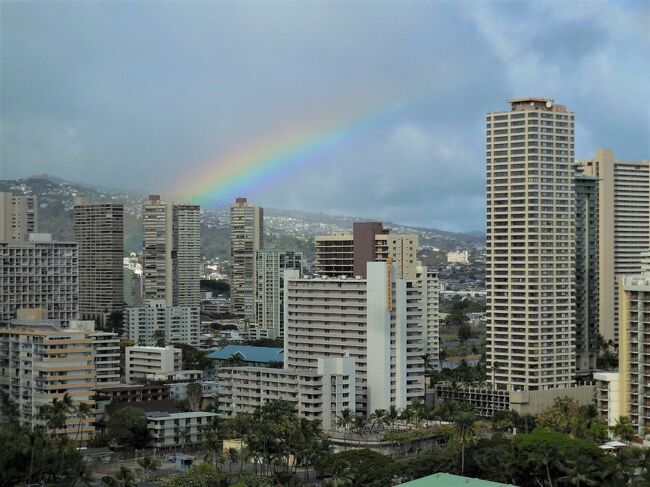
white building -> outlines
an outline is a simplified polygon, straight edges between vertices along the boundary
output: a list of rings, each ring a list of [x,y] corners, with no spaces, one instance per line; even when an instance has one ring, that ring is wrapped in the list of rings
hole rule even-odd
[[[91,320],[72,320],[69,325],[70,330],[85,331],[92,340],[93,355],[95,366],[97,386],[111,386],[120,384],[120,354],[119,337],[117,333],[99,331],[95,331],[95,322]]]
[[[314,369],[286,369],[251,367],[223,367],[219,369],[218,382],[220,386],[218,398],[220,412],[230,415],[253,412],[268,402],[280,400],[288,402],[294,405],[298,415],[307,419],[320,421],[324,429],[335,429],[336,419],[346,408],[355,411],[355,368],[354,359],[350,357],[328,358],[317,358]]]
[[[156,346],[161,340],[166,344],[182,343],[198,347],[200,343],[200,306],[182,306],[168,307],[164,300],[149,300],[145,305],[125,308],[124,315],[124,323],[126,336],[138,344],[149,346]]]
[[[609,427],[614,426],[622,415],[624,415],[621,409],[621,399],[620,376],[619,372],[597,372],[593,374],[593,378],[596,384],[596,401],[598,410],[601,417],[606,420]]]
[[[447,253],[447,262],[453,264],[469,264],[469,253],[466,249],[462,251],[451,251]]]
[[[147,421],[147,428],[151,434],[151,440],[149,446],[156,448],[166,448],[191,445],[203,442],[203,437],[202,430],[210,424],[212,420],[218,414],[200,411],[198,412],[169,413],[163,412],[152,412],[146,413]]]
[[[439,317],[439,280],[436,272],[424,266],[417,265],[417,288],[420,294],[420,299],[419,308],[423,338],[423,351],[428,359],[426,366],[434,370],[440,370],[439,351],[439,330],[440,326]]]
[[[367,262],[367,279],[329,278],[301,279],[294,270],[285,272],[285,368],[292,369],[317,370],[318,359],[326,357],[352,357],[356,363],[356,410],[366,413],[375,409],[393,407],[404,408],[412,398],[421,397],[424,391],[424,347],[420,308],[420,299],[416,281],[408,281],[399,277],[398,264],[386,262]]]
[[[185,382],[174,382],[167,384],[169,386],[170,398],[176,401],[181,401],[187,399],[187,386],[192,383],[197,383],[201,385],[202,389],[202,397],[217,399],[219,388],[219,383],[216,381],[201,381]]]
[[[51,240],[51,234],[31,234],[30,241],[18,241],[0,242],[0,320],[8,321],[15,318],[18,309],[46,309],[47,318],[67,326],[70,320],[77,319],[79,294],[78,283],[78,261],[77,244],[73,242],[56,242]]]
[[[148,375],[163,374],[171,374],[182,369],[182,351],[171,346],[164,347],[142,346],[136,346],[126,347],[125,352],[125,378],[128,383],[132,383],[136,380],[146,380]]]

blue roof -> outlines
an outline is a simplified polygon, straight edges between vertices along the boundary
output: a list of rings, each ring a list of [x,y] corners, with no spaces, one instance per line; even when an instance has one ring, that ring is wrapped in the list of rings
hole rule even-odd
[[[283,348],[265,347],[261,347],[229,344],[206,355],[208,359],[226,360],[230,358],[235,354],[240,355],[243,360],[249,362],[266,362],[283,361]]]

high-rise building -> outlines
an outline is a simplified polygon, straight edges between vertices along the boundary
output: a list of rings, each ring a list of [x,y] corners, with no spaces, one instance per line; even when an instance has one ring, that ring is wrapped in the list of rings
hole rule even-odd
[[[620,319],[619,364],[621,403],[621,414],[629,416],[637,435],[644,437],[646,428],[650,425],[650,252],[644,252],[642,258],[641,273],[636,275],[627,275],[622,277],[620,283]]]
[[[201,266],[200,242],[200,207],[196,205],[177,205],[176,209],[177,213],[177,267],[177,300],[174,305],[183,306],[199,306],[201,301],[200,290]]]
[[[0,242],[0,320],[10,320],[16,318],[18,309],[46,309],[48,319],[57,320],[64,328],[71,321],[78,318],[78,271],[77,244],[73,242],[56,242],[51,240],[51,236],[47,234],[30,234],[30,241],[18,241]]]
[[[598,179],[576,172],[575,182],[576,214],[575,218],[576,238],[576,305],[575,309],[576,321],[576,374],[581,375],[588,374],[596,368],[596,360],[598,353],[599,342],[598,337],[599,329],[598,244],[599,233],[598,224]]]
[[[38,205],[36,196],[26,195],[13,195],[12,193],[0,192],[0,242],[7,241],[23,241],[28,240],[29,233],[36,233],[38,220],[37,214]]]
[[[538,98],[510,99],[511,110],[487,114],[487,242],[486,246],[487,328],[487,372],[497,390],[530,391],[570,387],[575,373],[575,239],[573,223],[575,213],[573,188],[574,128],[574,114],[550,99]]]
[[[79,291],[79,314],[81,319],[97,319],[103,324],[111,313],[122,311],[124,304],[123,287],[124,217],[124,208],[122,204],[106,203],[91,204],[87,198],[75,198],[74,215],[74,225],[75,237],[78,247]]]
[[[161,200],[159,195],[150,195],[143,207],[143,299],[164,299],[169,307],[180,305],[191,306],[200,304],[200,207],[195,205],[175,205]]]
[[[399,276],[408,279],[414,279],[417,273],[418,234],[393,234],[379,222],[358,222],[353,224],[353,234],[337,232],[332,235],[315,237],[316,253],[316,274],[320,276],[336,277],[341,276],[353,277],[358,276],[365,277],[365,265],[369,262],[377,261],[384,262],[390,259],[398,264]]]
[[[436,272],[424,266],[419,265],[417,268],[417,274],[416,278],[417,288],[420,294],[419,309],[421,321],[421,327],[423,339],[423,356],[427,359],[426,367],[435,370],[440,370],[439,349],[439,283],[438,276]]]
[[[618,281],[623,274],[637,274],[641,268],[641,253],[650,248],[650,161],[617,161],[611,149],[597,149],[594,159],[580,161],[581,170],[587,175],[598,178],[599,275],[599,312],[600,332],[606,340],[618,341],[618,297]]]
[[[367,262],[366,278],[300,278],[297,271],[285,271],[285,315],[284,352],[285,368],[316,370],[319,357],[352,357],[356,363],[356,410],[367,413],[376,409],[403,408],[414,398],[423,396],[424,376],[423,342],[420,313],[420,296],[416,282],[399,278],[397,263],[381,262]]]
[[[52,403],[54,398],[62,398],[64,394],[68,394],[75,405],[82,402],[94,406],[95,366],[92,349],[92,340],[85,331],[64,330],[46,322],[27,322],[23,324],[18,322],[0,328],[0,387],[18,406],[20,422],[34,426],[43,422],[38,413],[41,406]],[[94,431],[93,418],[82,418],[73,416],[66,419],[66,430],[54,431],[59,434],[65,432],[76,437],[78,430],[86,440]]]
[[[97,387],[113,386],[120,384],[120,348],[119,343],[120,339],[117,333],[100,331],[95,329],[95,321],[91,320],[72,320],[69,326],[69,331],[78,331],[87,332],[89,337],[92,341],[92,349],[96,376],[95,380]]]
[[[144,346],[157,346],[161,341],[164,345],[177,343],[186,344],[198,347],[200,343],[200,306],[185,306],[167,307],[164,300],[150,300],[143,305],[125,308],[124,315],[124,324],[126,336],[135,343]]]
[[[243,315],[250,318],[254,317],[255,311],[254,299],[255,301],[256,251],[263,249],[263,209],[258,206],[248,203],[247,199],[239,197],[230,208],[230,235],[231,279],[231,300],[233,313]]]
[[[302,253],[290,251],[270,250],[258,250],[256,254],[255,307],[255,321],[258,327],[273,331],[273,335],[277,337],[283,336],[284,328],[284,284],[283,275],[285,270],[295,270],[302,271]]]

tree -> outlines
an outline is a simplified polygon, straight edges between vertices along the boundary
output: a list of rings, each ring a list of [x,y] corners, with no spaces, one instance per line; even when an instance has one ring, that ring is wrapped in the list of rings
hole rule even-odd
[[[187,385],[187,396],[188,404],[190,411],[196,411],[200,410],[203,393],[203,388],[200,382],[195,382]]]
[[[461,324],[458,328],[458,339],[461,344],[472,337],[471,327],[467,324]]]
[[[316,470],[321,478],[331,478],[330,485],[332,485],[331,481],[337,478],[346,483],[340,483],[337,485],[350,485],[350,483],[356,487],[383,487],[391,484],[396,470],[396,464],[392,458],[368,449],[356,449],[323,456],[316,464]]]
[[[476,421],[475,413],[463,411],[457,414],[454,419],[456,435],[461,445],[461,473],[464,473],[465,459],[465,445],[475,436],[474,428]]]
[[[108,420],[107,431],[108,435],[119,445],[132,449],[141,449],[148,445],[150,437],[150,433],[147,427],[147,419],[143,410],[130,406],[119,410]]]
[[[157,329],[159,330],[154,331],[153,337],[155,342],[155,346],[160,347],[165,347],[166,343],[165,331],[161,329]]]
[[[338,428],[342,428],[344,431],[344,440],[345,444],[344,448],[347,449],[347,444],[345,436],[347,435],[354,420],[354,415],[350,409],[346,407],[341,413],[341,414],[336,417],[336,423]]]
[[[138,465],[143,469],[143,480],[145,481],[149,480],[149,473],[154,472],[160,468],[161,464],[159,460],[152,456],[148,453],[146,453],[145,456],[137,460]]]
[[[616,422],[616,424],[610,427],[613,435],[621,441],[629,443],[632,439],[634,435],[634,427],[630,420],[628,416],[621,416]]]
[[[78,427],[77,432],[75,437],[75,441],[79,441],[83,445],[83,432],[82,428],[84,424],[86,419],[90,418],[93,414],[93,409],[91,405],[84,402],[80,402],[76,409],[76,415],[78,419]]]
[[[112,476],[106,476],[101,479],[103,484],[108,487],[136,487],[135,478],[132,470],[124,466],[121,466],[118,472]]]

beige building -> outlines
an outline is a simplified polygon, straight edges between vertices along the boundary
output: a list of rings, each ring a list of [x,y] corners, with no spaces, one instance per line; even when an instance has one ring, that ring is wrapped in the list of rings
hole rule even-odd
[[[74,215],[74,225],[75,237],[78,247],[79,301],[79,318],[84,319],[99,319],[101,323],[105,322],[111,313],[122,311],[124,303],[123,289],[124,217],[124,208],[122,204],[104,203],[91,204],[87,198],[75,198]]]
[[[231,291],[232,312],[250,318],[255,316],[255,288],[256,266],[256,251],[263,249],[263,209],[258,206],[248,203],[247,198],[236,198],[235,203],[230,208],[230,223]]]
[[[356,364],[356,410],[366,413],[379,408],[388,409],[391,405],[402,409],[415,397],[422,397],[424,390],[424,348],[420,308],[420,296],[415,282],[399,278],[397,263],[367,262],[367,279],[355,278],[300,278],[295,271],[285,271],[285,368],[294,369],[316,370],[319,357],[352,357]]]
[[[617,372],[597,372],[592,375],[596,385],[596,403],[599,414],[607,423],[610,427],[615,425],[623,414],[621,410],[621,391],[620,374]]]
[[[454,264],[469,264],[469,252],[466,250],[462,251],[452,251],[447,253],[447,262]]]
[[[377,261],[384,262],[390,259],[398,264],[398,270],[399,276],[408,279],[415,279],[417,272],[417,252],[420,238],[415,234],[393,234],[379,222],[362,222],[353,224],[353,234],[340,232],[327,236],[315,236],[316,256],[316,274],[320,276],[335,277],[342,276],[353,277],[358,276],[365,277],[365,266],[367,262]]]
[[[177,349],[170,345],[165,347],[143,346],[136,346],[126,347],[125,352],[125,378],[128,384],[137,381],[146,380],[149,376],[153,376],[159,374],[171,374],[182,369],[182,350]]]
[[[7,321],[16,318],[17,309],[46,309],[47,318],[59,322],[65,327],[71,321],[78,318],[78,271],[77,244],[73,242],[54,242],[48,234],[31,234],[30,241],[18,241],[0,242],[0,320]]]
[[[282,400],[294,405],[298,415],[307,419],[320,421],[324,429],[336,429],[336,417],[346,409],[355,410],[355,366],[354,359],[350,357],[328,358],[316,358],[316,367],[308,369],[286,369],[251,367],[223,367],[219,369],[218,382],[220,386],[218,397],[220,412],[229,415],[241,413],[252,413],[268,402]]]
[[[95,330],[95,322],[91,320],[72,320],[69,326],[70,330],[87,332],[92,341],[93,356],[96,374],[96,385],[99,387],[116,385],[120,383],[120,339],[117,333],[99,331]]]
[[[650,248],[650,161],[622,161],[616,159],[611,149],[597,149],[594,159],[580,161],[581,170],[587,175],[598,177],[599,302],[600,333],[608,340],[618,341],[618,280],[622,275],[639,273],[641,268],[641,253]]]
[[[200,246],[200,207],[195,205],[175,205],[161,200],[159,195],[150,195],[143,208],[143,299],[164,299],[168,306],[192,306],[200,304],[200,273],[201,269]]]
[[[650,426],[650,252],[644,252],[641,275],[628,275],[621,278],[620,295],[620,319],[619,362],[621,401],[622,414],[629,416],[636,429],[636,434],[643,437],[645,428]]]
[[[95,365],[93,354],[93,339],[84,331],[64,330],[50,323],[27,320],[23,325],[18,321],[11,325],[0,327],[0,386],[18,406],[21,422],[34,425],[39,424],[38,414],[41,406],[52,403],[55,398],[60,400],[68,393],[75,404],[82,402],[94,407]],[[87,439],[93,432],[92,418],[80,418],[72,416],[66,420],[66,430],[71,437],[76,435],[81,421],[80,430]]]
[[[420,294],[419,309],[423,342],[423,351],[428,360],[426,367],[435,370],[440,370],[439,349],[439,331],[440,327],[439,318],[439,280],[436,272],[424,266],[419,265],[417,268],[417,288]]]
[[[29,233],[37,233],[38,219],[38,203],[36,197],[27,195],[21,196],[5,192],[0,192],[0,242],[15,241],[24,241],[28,239]]]
[[[570,387],[575,373],[575,239],[573,221],[575,213],[573,188],[574,128],[574,114],[550,99],[523,98],[510,100],[511,110],[487,114],[487,241],[486,245],[487,329],[486,344],[488,376],[498,390],[529,391]]]

